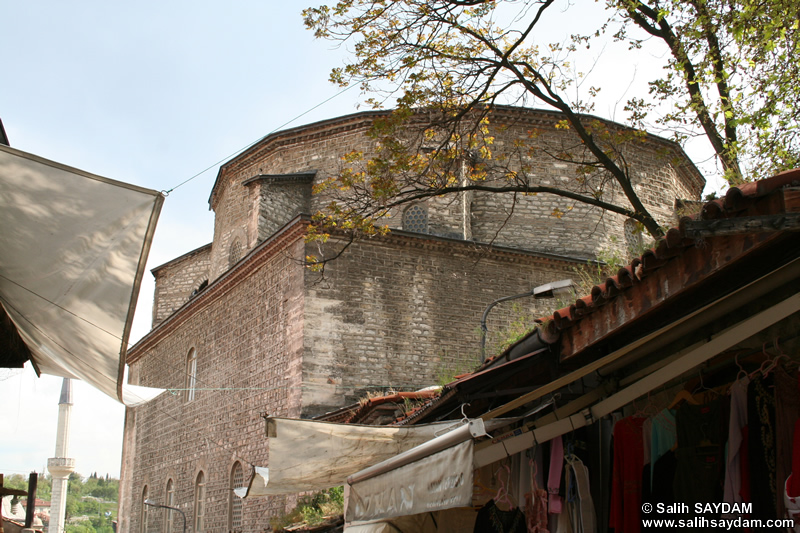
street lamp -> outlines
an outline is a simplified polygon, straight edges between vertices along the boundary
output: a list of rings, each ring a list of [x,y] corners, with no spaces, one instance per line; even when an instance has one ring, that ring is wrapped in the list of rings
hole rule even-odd
[[[155,503],[147,498],[144,502],[145,505],[172,510],[181,513],[183,521],[183,533],[186,533],[186,518],[185,513],[181,510],[177,508]]]
[[[493,307],[498,304],[507,301],[531,296],[535,299],[554,298],[559,295],[574,292],[574,282],[570,279],[565,279],[538,286],[527,292],[498,299],[488,305],[483,314],[481,322],[481,363],[485,362],[486,340],[488,329],[486,323],[488,314]]]

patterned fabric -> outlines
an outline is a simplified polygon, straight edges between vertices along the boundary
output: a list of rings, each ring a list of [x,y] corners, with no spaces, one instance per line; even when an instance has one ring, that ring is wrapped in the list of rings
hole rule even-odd
[[[774,384],[773,377],[757,375],[753,378],[748,387],[748,435],[750,487],[750,495],[753,506],[753,518],[767,520],[775,517],[777,506],[775,489],[776,481],[775,405]],[[768,531],[765,527],[761,531]]]
[[[530,461],[530,473],[531,491],[525,495],[525,512],[527,529],[528,533],[548,533],[547,491],[539,487],[536,478],[536,461]]]

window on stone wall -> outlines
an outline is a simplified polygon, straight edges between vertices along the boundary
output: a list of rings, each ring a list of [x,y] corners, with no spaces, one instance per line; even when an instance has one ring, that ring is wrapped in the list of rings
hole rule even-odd
[[[208,285],[208,279],[205,279],[198,285],[196,289],[193,290],[190,297],[194,297],[195,296],[204,290]]]
[[[242,532],[243,500],[233,492],[235,488],[245,487],[244,473],[241,462],[237,461],[233,466],[230,478],[228,530],[232,532]]]
[[[403,214],[402,224],[405,231],[421,233],[428,233],[428,212],[426,207],[421,204],[414,204],[406,209]]]
[[[240,239],[237,237],[231,245],[229,250],[228,267],[231,267],[241,259],[243,250],[243,247]]]
[[[187,402],[192,402],[195,398],[196,381],[197,371],[197,356],[196,351],[193,347],[189,352],[187,357],[186,366],[185,400]]]
[[[165,492],[164,505],[168,507],[175,507],[175,492],[173,479],[169,478],[167,482]],[[174,533],[174,526],[175,512],[171,509],[164,509],[165,512],[164,517],[165,528],[164,526],[164,533]]]
[[[633,219],[629,218],[624,222],[624,227],[626,250],[630,258],[641,255],[644,241],[642,233],[643,229],[640,223]]]
[[[205,478],[204,472],[200,471],[197,476],[195,484],[194,515],[194,524],[193,533],[200,533],[204,532],[204,522],[206,493]]]
[[[147,524],[148,512],[149,506],[145,503],[148,498],[148,489],[147,485],[145,485],[142,492],[141,503],[140,527],[139,529],[141,533],[147,533]]]

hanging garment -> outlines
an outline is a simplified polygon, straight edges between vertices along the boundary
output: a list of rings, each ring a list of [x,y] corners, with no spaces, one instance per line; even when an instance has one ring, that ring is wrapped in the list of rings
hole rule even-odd
[[[727,396],[708,404],[696,406],[686,403],[680,406],[676,414],[677,441],[676,458],[676,472],[673,486],[676,501],[685,503],[692,507],[697,503],[713,503],[720,502],[723,495],[724,473],[724,454],[727,435],[728,407],[729,400]]]
[[[784,485],[783,494],[783,501],[785,509],[785,517],[794,519],[794,531],[800,533],[800,419],[797,419],[794,424],[792,462],[792,473],[788,476]]]
[[[595,510],[591,492],[588,469],[576,455],[570,455],[565,458],[567,466],[567,505],[572,524],[572,528],[575,533],[597,533]]]
[[[789,487],[791,476],[789,477],[785,484],[783,494],[783,502],[785,509],[785,517],[794,520],[794,527],[791,531],[798,533],[800,533],[800,496],[790,496],[789,491]]]
[[[614,442],[611,503],[610,508],[609,525],[615,529],[615,533],[637,533],[642,530],[640,516],[642,499],[642,472],[644,464],[643,453],[642,427],[645,419],[640,417],[630,417],[620,420],[615,426],[613,432]]]
[[[800,394],[798,390],[798,383],[797,372],[790,373],[782,366],[778,366],[773,370],[775,401],[776,409],[775,413],[776,447],[776,471],[777,517],[784,517],[786,510],[783,496],[785,481],[792,471],[792,441],[795,422],[800,415]]]
[[[549,496],[549,513],[554,514],[562,513],[562,500],[560,494],[559,496],[564,459],[563,443],[562,437],[558,436],[550,441],[550,465],[547,484],[547,489]]]
[[[478,511],[473,532],[476,533],[527,533],[526,519],[524,514],[518,507],[508,511],[500,510],[496,505],[493,499],[491,500]]]
[[[644,464],[647,465],[651,465],[652,455],[652,440],[653,418],[647,418],[644,423],[642,428],[643,440]]]
[[[537,473],[537,462],[534,460],[530,460],[530,475],[531,491],[525,494],[525,511],[527,530],[528,533],[548,533],[547,491],[539,487],[536,477]]]
[[[742,480],[742,473],[740,453],[743,439],[743,429],[747,424],[747,389],[750,379],[745,377],[733,383],[730,389],[730,413],[728,433],[728,446],[723,501],[730,504],[743,503],[741,494]]]
[[[654,477],[654,465],[664,454],[671,450],[676,446],[677,438],[677,432],[675,422],[675,411],[670,409],[664,409],[654,416],[651,420],[652,424],[651,437],[651,453],[649,462],[651,471],[651,490]]]
[[[775,487],[777,483],[776,463],[775,400],[773,375],[765,377],[759,374],[753,378],[748,386],[748,451],[750,485],[749,490],[753,511],[752,518],[767,520],[775,517],[777,506]]]

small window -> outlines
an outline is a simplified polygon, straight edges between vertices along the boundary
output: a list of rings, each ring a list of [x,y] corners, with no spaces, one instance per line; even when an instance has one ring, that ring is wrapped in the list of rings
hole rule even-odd
[[[197,474],[195,486],[194,517],[194,533],[202,533],[204,529],[205,499],[205,477],[202,471]]]
[[[195,296],[204,290],[208,285],[208,279],[206,279],[199,284],[197,288],[193,290],[190,297],[194,297]]]
[[[407,231],[421,233],[428,233],[428,213],[426,207],[420,204],[414,204],[406,209],[403,214],[403,229]]]
[[[166,485],[164,502],[166,507],[175,507],[175,492],[173,479],[169,478]],[[175,512],[171,509],[164,509],[165,513],[165,522],[164,533],[174,533],[174,516]]]
[[[624,223],[624,227],[626,250],[630,258],[641,255],[643,251],[643,237],[642,233],[643,229],[641,223],[629,217]]]
[[[237,237],[231,245],[229,251],[229,262],[228,267],[231,267],[241,259],[242,255],[243,247],[240,239]]]
[[[229,505],[229,512],[228,529],[232,532],[242,532],[242,527],[243,503],[242,499],[234,493],[234,489],[245,486],[244,473],[241,463],[237,461],[232,468],[230,480]]]
[[[145,485],[142,492],[141,502],[140,529],[139,527],[141,533],[146,533],[147,531],[148,506],[146,502],[148,498],[148,487]]]
[[[186,369],[185,400],[187,402],[192,402],[195,398],[196,381],[197,371],[197,358],[196,351],[193,347],[187,356]]]

